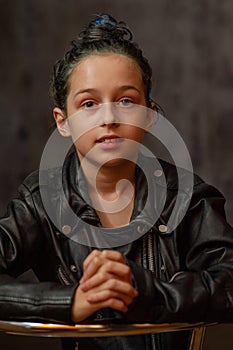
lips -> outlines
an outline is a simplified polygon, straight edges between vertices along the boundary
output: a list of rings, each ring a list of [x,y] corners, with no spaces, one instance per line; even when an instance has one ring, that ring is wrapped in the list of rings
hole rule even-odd
[[[123,139],[116,135],[110,134],[112,135],[105,135],[99,138],[96,142],[99,146],[101,149],[106,151],[118,149],[118,148],[123,141]]]
[[[97,143],[118,143],[122,141],[123,140],[119,137],[115,135],[106,135],[104,136],[103,136],[97,140]]]

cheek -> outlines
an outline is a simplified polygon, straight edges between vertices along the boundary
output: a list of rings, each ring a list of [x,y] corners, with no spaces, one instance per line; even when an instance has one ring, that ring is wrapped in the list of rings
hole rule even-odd
[[[138,127],[132,126],[124,126],[123,129],[123,137],[133,140],[140,143],[143,139],[145,133],[144,129]]]
[[[135,105],[133,106],[127,110],[127,108],[122,115],[122,120],[123,124],[125,121],[125,126],[128,126],[132,128],[139,128],[143,131],[145,131],[147,130],[148,122],[148,109],[143,106],[139,105]]]
[[[73,134],[72,137],[73,142],[75,145],[76,149],[86,151],[90,150],[93,146],[93,139],[91,134],[89,133],[85,133],[81,135]]]
[[[73,138],[73,143],[75,147],[76,151],[79,156],[80,160],[90,151],[92,147],[88,141],[90,139],[84,135],[74,140]]]
[[[76,147],[76,149],[79,149],[84,151],[87,152],[92,148],[94,147],[96,139],[96,127],[91,128],[87,126],[82,123],[78,122],[73,125],[72,124],[71,132],[72,140]]]
[[[77,113],[70,117],[69,118],[69,123],[71,136],[74,143],[79,142],[82,140],[82,142],[87,142],[93,133],[93,130],[97,127],[86,118],[84,118],[79,114],[81,113]]]

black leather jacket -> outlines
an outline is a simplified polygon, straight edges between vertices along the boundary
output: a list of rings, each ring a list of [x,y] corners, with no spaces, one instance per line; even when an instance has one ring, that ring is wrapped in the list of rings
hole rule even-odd
[[[119,318],[126,322],[142,323],[193,322],[205,321],[210,322],[233,322],[233,229],[225,222],[224,209],[224,199],[218,191],[194,176],[194,186],[192,198],[185,216],[176,228],[170,233],[165,229],[172,212],[177,195],[177,174],[175,168],[166,162],[161,162],[166,180],[166,191],[159,192],[163,186],[156,170],[157,165],[151,160],[143,157],[151,174],[147,180],[141,171],[137,170],[135,207],[129,229],[141,233],[137,239],[129,243],[115,248],[123,253],[132,271],[134,283],[140,295],[130,305],[128,312],[123,315],[110,309],[104,309],[91,318]],[[47,182],[43,185],[50,198],[60,229],[55,226],[44,209],[39,186],[38,171],[28,177],[19,189],[19,197],[9,204],[7,214],[0,222],[0,319],[19,319],[50,320],[65,322],[72,322],[70,313],[73,296],[82,272],[82,262],[92,249],[69,238],[70,230],[75,231],[66,220],[66,207],[54,174],[62,170],[58,169],[47,172]],[[187,331],[153,337],[149,335],[129,337],[86,339],[80,339],[80,349],[84,343],[84,349],[154,349],[156,344],[158,350],[167,349],[185,349],[189,338]],[[78,160],[75,154],[71,154],[65,162],[62,174],[64,192],[73,210],[83,221],[89,223],[92,227],[101,226],[96,213],[85,201],[80,178],[77,177]],[[152,226],[146,210],[141,216],[147,196],[157,202],[159,195],[167,192],[162,212],[155,224],[144,233],[143,229]],[[25,283],[16,278],[29,269],[33,270],[39,282]],[[148,187],[147,181],[153,184]],[[185,180],[185,170],[182,175]]]

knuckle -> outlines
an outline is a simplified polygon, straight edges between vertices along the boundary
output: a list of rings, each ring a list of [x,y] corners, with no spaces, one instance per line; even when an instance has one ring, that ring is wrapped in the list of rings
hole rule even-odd
[[[99,258],[98,256],[95,256],[93,260],[94,264],[98,265],[96,264],[98,264],[100,259]]]
[[[106,293],[106,298],[110,298],[112,295],[111,291],[109,290],[107,290]]]
[[[92,251],[92,253],[94,256],[98,256],[100,254],[99,250],[95,249]]]
[[[109,305],[110,307],[114,307],[115,303],[115,299],[114,298],[110,298],[109,301]]]
[[[120,252],[116,251],[115,250],[115,255],[117,259],[118,260],[122,260],[122,254]]]
[[[106,249],[102,251],[102,255],[106,258],[111,258],[117,261],[122,260],[122,254],[120,252],[113,250],[108,250]]]
[[[105,249],[102,251],[102,255],[105,257],[107,257],[109,255],[109,251]]]
[[[107,261],[106,266],[106,267],[108,270],[112,270],[114,263],[111,261]]]
[[[127,265],[125,265],[125,273],[129,275],[130,273],[131,275],[131,271],[129,266]]]
[[[125,288],[125,293],[127,293],[127,295],[130,294],[131,290],[131,286],[127,283],[126,285],[125,283],[124,290]]]
[[[109,288],[114,289],[117,287],[117,281],[114,279],[110,279],[108,285],[109,283]]]
[[[99,276],[98,276],[100,281],[102,282],[105,281],[105,275],[103,271],[101,271],[99,272]]]

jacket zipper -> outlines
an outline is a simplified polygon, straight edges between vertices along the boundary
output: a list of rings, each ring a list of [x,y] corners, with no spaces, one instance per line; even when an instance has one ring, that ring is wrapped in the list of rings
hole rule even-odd
[[[71,280],[70,282],[69,278],[65,272],[62,268],[61,264],[58,268],[58,276],[60,280],[63,284],[67,286],[71,285]]]
[[[148,249],[148,265],[149,269],[151,272],[155,273],[155,263],[154,259],[153,242],[153,231],[151,228],[148,233],[147,247]],[[151,334],[152,350],[156,350],[157,349],[156,342],[156,338],[155,334]]]
[[[153,248],[153,244],[152,229],[150,229],[148,233],[148,264],[149,270],[153,272],[153,273],[155,272],[154,261]]]

